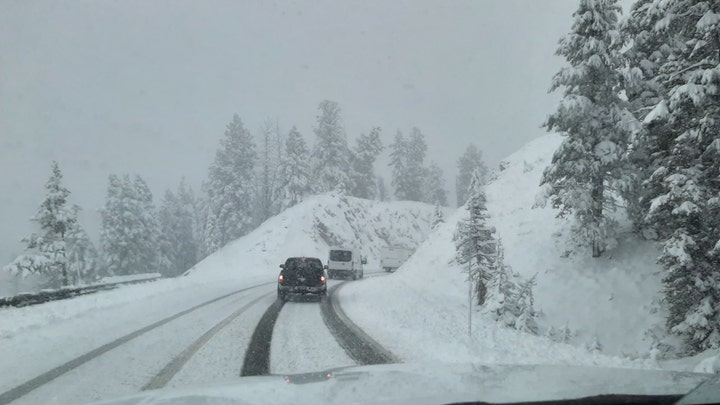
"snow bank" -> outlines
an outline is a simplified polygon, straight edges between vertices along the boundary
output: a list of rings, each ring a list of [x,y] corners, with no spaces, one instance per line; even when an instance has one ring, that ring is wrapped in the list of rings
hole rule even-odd
[[[590,341],[596,333],[606,353],[617,355],[643,356],[649,352],[651,342],[645,340],[645,332],[663,321],[662,313],[651,314],[654,300],[660,297],[661,285],[661,267],[655,263],[660,252],[655,244],[642,240],[630,233],[630,224],[625,218],[619,218],[621,226],[618,245],[599,258],[592,258],[586,249],[567,255],[574,247],[566,244],[569,228],[567,221],[556,218],[557,211],[549,206],[542,208],[533,208],[543,170],[550,162],[553,153],[562,140],[559,135],[545,135],[524,146],[505,161],[504,170],[497,173],[494,181],[487,186],[488,208],[494,225],[506,248],[506,262],[519,272],[528,277],[537,273],[536,308],[542,309],[546,317],[539,320],[541,326],[562,327],[566,324],[577,333],[572,343],[580,345]]]
[[[661,288],[660,269],[655,263],[658,252],[653,244],[639,240],[631,234],[623,233],[617,247],[596,260],[584,253],[566,255],[567,247],[564,241],[569,228],[550,207],[533,209],[542,173],[562,139],[556,135],[546,135],[534,140],[502,162],[486,189],[491,220],[505,246],[506,263],[526,277],[537,274],[536,307],[545,314],[538,320],[542,333],[551,326],[561,328],[567,325],[574,333],[569,344],[555,343],[546,338],[528,335],[499,327],[475,308],[472,339],[467,335],[467,283],[463,269],[453,262],[455,248],[452,239],[456,224],[467,212],[460,209],[434,232],[411,259],[393,275],[350,284],[340,291],[342,305],[350,317],[391,350],[406,360],[476,361],[494,363],[584,364],[629,367],[659,367],[655,361],[648,358],[649,342],[645,340],[645,331],[662,322],[662,314],[650,312]],[[603,353],[592,353],[585,348],[597,333]],[[627,357],[646,359],[634,361]]]

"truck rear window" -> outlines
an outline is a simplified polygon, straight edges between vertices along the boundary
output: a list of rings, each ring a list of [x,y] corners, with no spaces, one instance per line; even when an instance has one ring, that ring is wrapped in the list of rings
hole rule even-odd
[[[343,262],[347,262],[351,261],[352,257],[352,255],[351,251],[341,250],[332,250],[331,252],[330,250],[330,255],[329,260],[334,261]]]
[[[298,270],[306,269],[318,271],[323,272],[323,267],[319,259],[311,259],[291,258],[286,261],[284,268],[291,271]]]

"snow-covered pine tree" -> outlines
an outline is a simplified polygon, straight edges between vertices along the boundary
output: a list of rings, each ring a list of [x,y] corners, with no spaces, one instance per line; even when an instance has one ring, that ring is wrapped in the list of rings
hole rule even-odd
[[[348,169],[350,165],[350,155],[345,132],[340,117],[341,110],[338,102],[323,100],[318,107],[320,114],[317,118],[317,125],[314,131],[317,137],[312,154],[312,177],[315,181],[317,191],[322,193],[339,189],[347,191],[352,189],[351,180]]]
[[[558,331],[551,325],[546,331],[544,335],[547,339],[548,338],[553,341],[557,341],[558,340],[557,335],[558,337]]]
[[[183,230],[181,233],[183,236],[180,243],[184,246],[182,254],[179,255],[178,260],[179,268],[186,270],[195,265],[199,260],[199,254],[200,246],[197,216],[197,207],[198,203],[195,197],[192,187],[186,184],[186,179],[182,177],[175,194],[178,200],[179,206],[179,212],[177,216],[183,219],[181,221]]]
[[[443,213],[439,203],[436,203],[434,209],[432,224],[432,228],[434,229],[438,227],[441,224],[445,222]]]
[[[177,242],[178,236],[176,219],[175,214],[179,205],[178,200],[173,192],[168,189],[166,191],[158,211],[158,217],[160,228],[160,236],[159,240],[161,260],[158,271],[165,277],[175,277],[177,270],[175,258],[177,253]]]
[[[471,187],[472,192],[466,206],[469,213],[468,217],[458,222],[454,238],[456,249],[456,261],[460,264],[469,264],[469,277],[475,284],[475,291],[479,305],[483,305],[486,301],[488,283],[496,272],[497,258],[497,241],[494,236],[495,228],[487,224],[488,218],[485,195],[482,189],[481,175],[478,170],[473,176]]]
[[[138,221],[138,225],[135,236],[134,242],[138,244],[139,249],[137,249],[139,262],[135,268],[135,273],[154,273],[158,271],[159,264],[162,257],[159,251],[159,246],[160,228],[156,210],[154,205],[152,192],[142,176],[136,175],[133,180],[132,187],[137,198],[135,209],[135,215]]]
[[[104,266],[104,275],[125,275],[157,272],[160,264],[159,245],[159,227],[152,199],[152,194],[144,180],[138,175],[132,180],[129,175],[125,175],[121,178],[116,175],[110,175],[107,197],[102,213],[102,219],[101,242]]]
[[[445,181],[442,169],[433,161],[425,171],[426,173],[424,177],[423,184],[424,195],[422,201],[430,204],[437,203],[443,206],[447,206],[447,193],[445,189]]]
[[[557,54],[565,57],[570,66],[564,67],[554,77],[551,90],[563,89],[563,98],[556,112],[549,116],[544,125],[548,131],[556,131],[567,137],[554,154],[551,165],[545,170],[541,183],[547,197],[555,207],[560,209],[559,216],[573,215],[574,219],[573,233],[579,245],[591,246],[593,258],[600,256],[614,236],[615,224],[610,214],[615,210],[617,192],[630,185],[629,170],[626,163],[626,151],[630,130],[629,126],[634,120],[619,95],[619,85],[621,81],[619,51],[621,45],[616,29],[620,8],[615,0],[581,0],[578,10],[574,13],[575,19],[571,33],[560,41]]]
[[[66,238],[66,254],[69,266],[68,269],[69,277],[73,278],[73,285],[89,283],[98,280],[98,263],[99,255],[94,245],[85,231],[77,220],[69,229]],[[73,209],[76,219],[80,210],[79,206],[75,205]]]
[[[423,165],[427,149],[423,133],[417,128],[413,128],[409,139],[406,139],[399,130],[395,137],[394,142],[391,146],[391,158],[390,165],[393,170],[392,184],[395,190],[396,200],[423,201],[426,170]]]
[[[410,180],[408,176],[407,165],[408,143],[401,131],[398,130],[394,138],[394,142],[390,146],[391,151],[390,156],[390,165],[392,169],[392,175],[391,184],[394,189],[394,193],[397,200],[409,200],[411,195],[410,184]]]
[[[667,268],[664,282],[669,314],[666,324],[669,330],[684,339],[686,353],[693,353],[720,346],[720,211],[720,89],[720,3],[714,1],[671,0],[656,4],[662,16],[653,27],[653,33],[663,39],[663,48],[667,50],[660,61],[656,80],[668,92],[645,120],[650,132],[657,127],[664,131],[658,136],[662,141],[652,155],[652,173],[643,185],[646,189],[649,206],[645,221],[658,237],[666,240],[660,262]]]
[[[484,183],[487,176],[487,168],[482,159],[482,153],[474,144],[470,144],[466,149],[462,156],[457,160],[458,174],[456,180],[456,186],[457,206],[459,207],[465,204],[468,198],[468,189],[470,185],[473,173],[477,170],[480,170],[481,179]]]
[[[201,183],[201,193],[194,198],[194,223],[195,235],[198,245],[198,262],[210,254],[215,250],[210,250],[209,241],[207,238],[207,231],[210,220],[209,215],[209,204],[207,195],[208,191],[207,181],[206,182]]]
[[[352,178],[353,188],[350,194],[356,197],[368,199],[374,199],[377,197],[374,165],[377,158],[382,151],[383,147],[380,137],[381,128],[375,126],[368,135],[362,134],[356,141],[356,145],[353,149],[351,156],[352,168]]]
[[[596,332],[593,336],[592,340],[587,344],[587,350],[594,353],[598,353],[602,352],[603,347],[599,340],[597,333]]]
[[[254,142],[250,133],[245,129],[239,116],[235,114],[232,120],[227,126],[225,136],[210,168],[208,181],[206,185],[208,208],[208,216],[205,228],[204,243],[204,248],[206,255],[223,247],[227,243],[250,232],[256,223],[253,217],[253,211],[255,176],[255,165],[257,157]]]
[[[183,179],[178,187],[177,194],[167,189],[158,215],[161,230],[160,247],[161,254],[164,259],[164,265],[160,267],[164,276],[169,277],[178,276],[193,266],[197,261],[197,244],[194,233],[194,214],[192,209],[193,205]]]
[[[534,302],[533,289],[536,284],[536,276],[534,276],[524,282],[521,282],[519,286],[519,290],[517,299],[519,315],[514,325],[517,330],[528,333],[537,334],[539,329],[536,320],[537,314],[534,308]]]
[[[283,147],[279,127],[278,120],[266,119],[261,128],[260,133],[260,143],[261,147],[258,168],[259,172],[256,178],[259,183],[256,187],[258,191],[257,196],[258,200],[257,207],[258,209],[256,223],[261,223],[272,216],[278,213],[279,206],[274,202],[279,186],[279,173]]]
[[[631,6],[629,16],[621,26],[621,33],[627,48],[622,54],[626,65],[622,69],[624,81],[623,90],[628,100],[630,110],[640,123],[645,121],[645,125],[638,125],[633,131],[631,146],[628,151],[628,159],[633,171],[630,186],[623,190],[623,196],[626,201],[627,212],[637,230],[650,239],[658,236],[645,222],[645,217],[649,208],[649,190],[642,184],[654,171],[653,156],[667,147],[670,134],[665,124],[655,118],[664,107],[655,109],[667,94],[667,90],[657,78],[663,59],[667,58],[671,48],[664,45],[662,37],[654,32],[655,25],[665,16],[654,0],[639,0]]]
[[[127,239],[125,229],[126,229],[125,212],[129,209],[126,207],[127,191],[123,179],[112,173],[108,178],[108,187],[104,206],[101,211],[102,223],[100,241],[102,256],[101,276],[108,276],[124,274],[126,267],[127,256],[132,253],[129,245],[126,250],[124,245]]]
[[[313,188],[310,176],[311,176],[310,159],[309,151],[302,136],[294,125],[289,132],[285,142],[285,151],[282,163],[279,172],[279,186],[276,192],[275,203],[279,212],[300,202],[308,195],[312,194]]]
[[[51,165],[52,174],[45,186],[46,196],[32,221],[38,224],[40,231],[22,240],[27,245],[25,252],[4,268],[15,275],[27,275],[31,273],[37,273],[47,277],[49,285],[54,287],[69,285],[71,278],[69,274],[70,263],[67,254],[67,239],[71,230],[77,222],[75,211],[68,206],[67,200],[70,193],[62,184],[62,173],[57,162],[53,161]]]
[[[379,201],[386,201],[388,200],[388,196],[387,187],[386,187],[384,178],[380,176],[378,176],[377,183],[377,189],[378,197]]]
[[[519,301],[520,293],[519,276],[513,272],[511,267],[504,262],[504,249],[501,241],[499,239],[496,243],[496,260],[495,265],[489,275],[487,299],[485,306],[485,310],[492,315],[497,322],[506,327],[516,328],[517,321],[521,314],[521,310]],[[529,323],[532,319],[526,319]]]
[[[564,327],[560,330],[558,336],[559,340],[557,341],[564,343],[570,343],[573,337],[573,333],[572,331],[569,327],[568,323],[565,323]]]
[[[424,135],[419,128],[414,127],[411,132],[407,146],[407,153],[406,169],[409,182],[408,186],[410,191],[408,199],[412,201],[423,201],[423,193],[425,181],[425,176],[427,172],[424,166],[424,163],[427,151],[427,147]]]

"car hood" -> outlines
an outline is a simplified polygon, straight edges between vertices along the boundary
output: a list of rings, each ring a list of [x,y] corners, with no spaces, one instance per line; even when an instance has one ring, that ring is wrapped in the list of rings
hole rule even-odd
[[[393,364],[387,365],[344,367],[303,374],[275,375],[256,377],[243,377],[223,385],[166,390],[149,391],[131,396],[97,403],[106,405],[157,404],[295,404],[312,403],[335,404],[429,404],[476,401],[491,402],[514,402],[574,399],[600,395],[683,395],[713,376],[708,374],[632,369],[620,369],[574,366],[513,366],[466,364]]]

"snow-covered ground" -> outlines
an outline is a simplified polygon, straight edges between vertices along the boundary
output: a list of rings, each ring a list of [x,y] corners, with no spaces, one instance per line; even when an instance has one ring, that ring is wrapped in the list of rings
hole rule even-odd
[[[562,328],[566,325],[573,333],[570,344],[556,343],[545,337],[526,334],[500,327],[476,306],[473,310],[473,335],[469,338],[467,323],[468,294],[465,272],[453,261],[455,249],[452,239],[457,222],[467,214],[463,208],[452,214],[396,273],[386,278],[368,280],[348,285],[340,290],[341,303],[348,316],[389,349],[406,361],[479,361],[484,363],[605,365],[626,367],[692,369],[700,361],[659,363],[650,357],[651,342],[646,335],[647,330],[662,325],[663,313],[654,310],[661,291],[661,269],[655,262],[659,250],[652,242],[642,241],[622,228],[617,247],[605,253],[602,258],[592,259],[587,251],[566,255],[568,248],[563,242],[568,231],[566,223],[557,218],[554,208],[534,208],[541,175],[562,139],[556,135],[545,135],[531,142],[505,160],[486,189],[490,219],[505,247],[506,262],[523,276],[530,277],[536,274],[535,307],[544,313],[538,320],[541,336],[549,327]],[[602,353],[593,353],[586,349],[596,334],[602,347]]]

